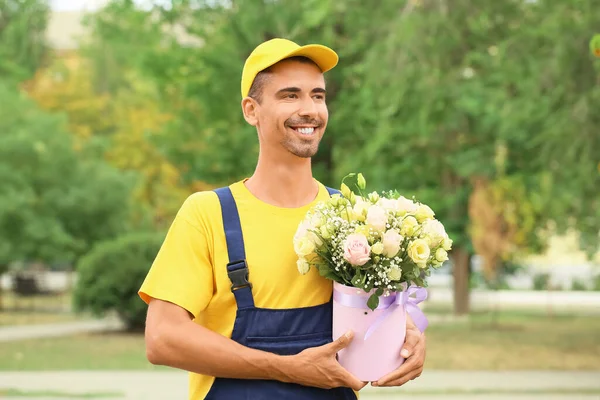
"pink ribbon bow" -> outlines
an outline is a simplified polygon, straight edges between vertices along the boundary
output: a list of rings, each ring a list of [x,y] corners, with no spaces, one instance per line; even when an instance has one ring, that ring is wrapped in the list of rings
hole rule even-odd
[[[427,292],[425,288],[416,286],[411,286],[405,291],[392,293],[390,296],[380,297],[380,302],[377,309],[386,309],[370,326],[365,334],[364,338],[366,341],[381,324],[398,306],[404,305],[408,313],[419,330],[423,333],[428,325],[428,320],[417,305],[427,298]],[[369,309],[367,305],[368,297],[365,292],[365,296],[343,293],[334,288],[333,299],[341,305],[354,308]],[[412,297],[413,293],[416,296]]]

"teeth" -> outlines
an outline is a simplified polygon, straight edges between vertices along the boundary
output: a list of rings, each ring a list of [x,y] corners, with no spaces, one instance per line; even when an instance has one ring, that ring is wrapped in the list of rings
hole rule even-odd
[[[314,132],[314,128],[310,127],[312,128],[298,128],[297,131],[303,134],[312,134]]]

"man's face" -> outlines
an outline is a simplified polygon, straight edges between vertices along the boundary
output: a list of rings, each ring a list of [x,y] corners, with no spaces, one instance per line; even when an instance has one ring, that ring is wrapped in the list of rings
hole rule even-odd
[[[271,68],[271,72],[263,88],[261,99],[261,103],[257,108],[257,124],[261,138],[261,145],[265,145],[274,150],[277,148],[282,149],[299,157],[306,158],[314,156],[318,149],[319,143],[324,133],[328,119],[328,112],[325,99],[325,82],[322,72],[316,65],[290,60],[284,60]]]

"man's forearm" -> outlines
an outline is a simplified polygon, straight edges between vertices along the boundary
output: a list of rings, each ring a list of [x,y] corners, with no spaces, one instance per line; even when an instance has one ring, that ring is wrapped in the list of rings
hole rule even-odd
[[[290,382],[291,371],[293,361],[291,356],[281,356],[271,353],[249,348],[190,321],[186,321],[174,325],[164,326],[159,329],[156,337],[147,337],[148,358],[153,363],[211,376],[226,378],[253,379],[272,379],[286,382]]]

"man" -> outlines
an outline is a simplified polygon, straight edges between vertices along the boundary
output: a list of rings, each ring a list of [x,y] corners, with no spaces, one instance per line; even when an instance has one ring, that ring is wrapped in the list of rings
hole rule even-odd
[[[183,204],[138,294],[149,304],[146,329],[147,358],[152,363],[190,371],[190,399],[356,399],[356,392],[366,385],[340,366],[335,354],[351,342],[352,333],[331,342],[331,307],[332,283],[313,270],[304,277],[298,273],[292,239],[299,223],[309,208],[330,195],[330,190],[312,178],[311,157],[316,153],[328,121],[324,73],[337,65],[338,56],[332,49],[318,45],[300,46],[285,39],[275,39],[259,45],[247,59],[242,75],[242,109],[245,120],[257,129],[260,146],[258,162],[253,176],[225,188],[192,194]],[[397,386],[420,375],[425,355],[424,336],[410,323],[404,350],[408,359],[399,369],[372,385]]]

